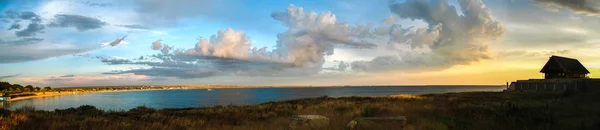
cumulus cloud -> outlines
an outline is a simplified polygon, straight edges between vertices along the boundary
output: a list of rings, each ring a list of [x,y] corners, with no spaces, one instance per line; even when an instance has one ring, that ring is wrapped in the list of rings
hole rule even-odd
[[[152,49],[155,50],[159,50],[162,46],[161,40],[158,40],[152,43]]]
[[[77,29],[79,31],[85,31],[93,29],[95,29],[103,27],[106,23],[98,19],[90,17],[78,15],[66,14],[59,14],[55,16],[55,20],[51,23],[48,25],[51,27],[73,27]]]
[[[458,64],[467,64],[481,60],[493,58],[488,48],[490,43],[502,37],[505,30],[503,24],[495,20],[491,14],[489,9],[479,0],[458,0],[463,15],[459,15],[455,7],[449,5],[447,0],[426,1],[420,0],[408,0],[403,3],[394,3],[390,4],[390,10],[400,18],[416,20],[423,20],[429,26],[411,31],[400,26],[393,26],[390,30],[391,39],[389,45],[402,45],[397,55],[378,57],[370,61],[358,61],[351,63],[352,70],[373,71],[381,71],[393,69],[416,70],[412,68],[443,68]]]
[[[383,21],[385,24],[392,24],[396,22],[397,20],[397,18],[393,16],[391,16],[389,17]]]
[[[337,21],[336,16],[330,12],[318,13],[310,11],[306,11],[301,7],[290,5],[283,11],[274,11],[270,14],[272,18],[283,23],[289,29],[277,35],[277,45],[271,50],[264,48],[251,48],[252,42],[242,31],[230,29],[222,30],[208,39],[202,37],[191,49],[174,49],[158,40],[152,43],[151,49],[162,52],[143,60],[133,61],[106,60],[111,64],[129,64],[144,65],[149,68],[125,70],[118,70],[104,74],[123,74],[130,73],[149,76],[157,76],[185,78],[197,78],[228,75],[249,76],[292,76],[316,74],[321,71],[325,61],[324,57],[334,54],[334,48],[339,47],[357,48],[374,51],[383,48],[395,51],[395,55],[377,57],[369,61],[339,62],[335,68],[340,71],[344,71],[349,68],[358,71],[383,71],[393,69],[413,69],[417,67],[430,68],[440,68],[447,67],[457,64],[467,64],[492,57],[488,49],[491,42],[502,37],[504,32],[504,26],[495,20],[480,0],[459,0],[463,15],[459,15],[455,8],[451,6],[444,0],[430,2],[415,0],[409,0],[404,3],[394,3],[390,5],[390,10],[397,15],[395,18],[424,20],[428,27],[414,29],[414,27],[404,28],[400,25],[390,24],[385,24],[381,27],[374,27],[370,25],[350,25]],[[376,43],[372,42],[382,38],[387,38],[384,43]]]
[[[212,36],[208,39],[202,38],[197,42],[194,48],[188,49],[177,49],[173,50],[166,44],[161,43],[161,39],[152,43],[152,49],[162,52],[161,54],[149,56],[148,58],[142,58],[136,61],[113,58],[104,58],[103,62],[110,64],[128,64],[149,66],[150,68],[123,70],[104,73],[107,74],[123,74],[130,73],[149,76],[176,77],[179,78],[201,78],[205,77],[234,75],[241,76],[290,76],[314,74],[320,71],[321,66],[294,66],[291,61],[281,57],[275,53],[264,48],[254,48],[250,49],[252,41],[242,32],[231,29],[221,30],[216,34]]]
[[[250,50],[251,42],[248,38],[243,32],[234,30],[230,28],[226,30],[220,30],[217,34],[210,37],[210,39],[200,38],[194,49],[188,49],[185,53],[189,55],[204,56],[211,56],[225,58],[248,59],[251,54]],[[256,48],[253,49],[256,51]]]
[[[167,55],[169,52],[171,48],[172,50],[172,47],[169,47],[169,46],[165,44],[164,46],[163,44],[163,49],[162,47],[161,52],[165,55]]]
[[[598,16],[600,13],[600,1],[594,0],[532,0],[534,1],[545,6],[554,6],[563,8],[567,8],[573,10],[574,12],[588,15],[593,16]]]
[[[363,40],[356,40],[359,36],[350,25],[339,22],[336,20],[336,16],[330,12],[328,12],[317,14],[316,12],[306,11],[301,7],[296,7],[293,5],[289,5],[285,11],[273,11],[270,16],[281,22],[289,28],[285,33],[278,34],[278,38],[275,52],[279,55],[293,62],[297,66],[303,66],[309,64],[320,66],[324,63],[324,56],[333,54],[333,48],[337,45],[361,48],[374,48],[376,45]]]

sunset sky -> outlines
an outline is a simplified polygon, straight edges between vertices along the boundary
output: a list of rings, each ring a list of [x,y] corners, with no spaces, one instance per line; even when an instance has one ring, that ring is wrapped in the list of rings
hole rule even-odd
[[[552,54],[578,59],[591,72],[590,77],[600,78],[600,1],[594,0],[351,0],[112,0],[69,1],[65,0],[2,0],[0,4],[0,59],[0,80],[14,83],[56,87],[69,86],[189,84],[287,85],[415,85],[470,84],[500,85],[518,79],[541,78],[540,69]]]

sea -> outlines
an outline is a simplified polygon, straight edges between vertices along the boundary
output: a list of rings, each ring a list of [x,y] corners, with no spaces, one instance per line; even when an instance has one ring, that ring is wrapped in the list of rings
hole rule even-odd
[[[307,87],[285,88],[224,88],[202,89],[179,89],[157,90],[130,91],[114,92],[103,92],[75,95],[67,95],[29,99],[10,102],[3,106],[11,111],[25,106],[32,106],[39,110],[48,110],[63,109],[85,105],[91,105],[104,110],[116,110],[114,111],[127,110],[140,106],[146,106],[156,108],[182,108],[207,107],[221,105],[247,105],[258,104],[273,101],[278,101],[327,96],[332,97],[355,96],[381,96],[403,94],[420,94],[437,93],[460,92],[490,91],[495,92],[504,90],[506,86],[368,86],[358,87],[355,86],[351,87]]]

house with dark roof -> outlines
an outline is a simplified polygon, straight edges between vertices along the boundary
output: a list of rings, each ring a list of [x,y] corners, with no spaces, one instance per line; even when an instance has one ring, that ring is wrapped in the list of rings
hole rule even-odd
[[[586,78],[587,74],[591,73],[576,59],[552,55],[541,70],[542,71],[539,72],[544,73],[544,78],[546,79],[567,78]]]
[[[591,73],[576,59],[552,55],[549,59],[539,72],[544,73],[544,79],[538,79],[518,80],[507,84],[507,91],[584,91],[592,89],[600,88],[600,79],[593,79],[586,76]]]
[[[9,98],[11,97],[6,96],[0,96],[0,102],[5,102],[11,99]]]

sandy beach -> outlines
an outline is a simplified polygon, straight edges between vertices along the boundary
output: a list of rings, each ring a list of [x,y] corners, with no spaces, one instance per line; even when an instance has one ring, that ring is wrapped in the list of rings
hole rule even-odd
[[[36,91],[35,96],[28,96],[12,98],[9,100],[7,101],[16,101],[29,99],[36,98],[48,97],[57,96],[68,95],[83,94],[87,94],[92,92],[64,92],[58,93],[60,92],[44,92],[46,93],[41,92],[37,92]]]

